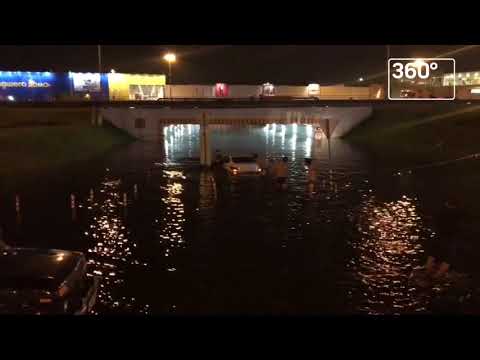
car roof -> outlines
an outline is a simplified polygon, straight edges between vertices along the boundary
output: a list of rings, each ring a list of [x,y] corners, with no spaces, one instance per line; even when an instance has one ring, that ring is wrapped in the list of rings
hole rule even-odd
[[[235,162],[254,162],[257,160],[252,156],[231,156],[232,160]]]
[[[84,257],[83,253],[60,250],[48,250],[25,248],[10,248],[8,249],[0,250],[0,289],[17,289],[56,290],[67,277],[73,272],[77,265]]]

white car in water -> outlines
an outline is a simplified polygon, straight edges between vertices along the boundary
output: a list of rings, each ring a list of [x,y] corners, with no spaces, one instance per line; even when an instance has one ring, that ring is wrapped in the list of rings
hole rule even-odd
[[[228,155],[223,164],[224,169],[231,175],[235,176],[238,175],[259,175],[262,173],[262,169],[259,165],[256,157],[250,156],[234,156]]]

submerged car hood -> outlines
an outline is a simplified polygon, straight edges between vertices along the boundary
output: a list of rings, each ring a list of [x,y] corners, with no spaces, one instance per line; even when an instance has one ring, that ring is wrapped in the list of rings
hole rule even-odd
[[[84,257],[83,253],[60,250],[49,250],[25,248],[10,248],[0,250],[0,289],[31,290],[42,290],[53,291],[57,289],[60,285],[72,272],[80,261]]]

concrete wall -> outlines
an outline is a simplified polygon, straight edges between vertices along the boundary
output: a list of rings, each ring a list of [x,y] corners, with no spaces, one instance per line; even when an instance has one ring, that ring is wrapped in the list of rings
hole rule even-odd
[[[280,85],[275,87],[275,95],[278,96],[283,96],[302,97],[308,97],[307,86],[284,86]]]
[[[479,89],[480,89],[480,85],[472,85],[470,86],[457,86],[456,89],[456,99],[462,100],[479,99],[480,99],[480,94],[471,93],[472,88]]]
[[[168,98],[172,97],[175,98],[209,98],[214,97],[214,85],[166,85],[165,97]]]
[[[334,86],[320,86],[320,93],[319,97],[326,100],[347,99],[361,100],[364,99],[370,99],[371,95],[370,87],[356,87]]]
[[[312,124],[324,127],[329,118],[332,137],[340,137],[344,135],[371,115],[372,107],[318,107],[298,108],[293,111],[289,108],[259,108],[237,109],[175,109],[161,108],[157,109],[139,108],[132,109],[114,108],[106,108],[101,110],[104,119],[117,127],[125,130],[133,136],[146,141],[157,141],[163,133],[163,126],[171,124],[198,124],[205,115],[208,124],[255,125],[264,125],[268,123],[303,123]],[[144,119],[138,123],[142,123],[145,119],[145,128],[135,128],[136,119]]]
[[[229,88],[229,98],[247,98],[253,96],[257,96],[259,95],[261,91],[261,87],[256,85],[230,85]]]
[[[322,99],[341,100],[356,99],[354,100],[377,99],[378,92],[380,89],[380,99],[383,99],[385,95],[382,86],[378,85],[374,85],[361,87],[348,87],[341,85],[333,86],[321,86],[318,95],[314,95]],[[215,85],[165,85],[165,98],[215,98]],[[228,85],[228,96],[225,98],[246,98],[259,96],[261,93],[261,85]],[[277,85],[275,88],[275,96],[304,97],[309,97],[308,87],[303,85],[295,86]]]

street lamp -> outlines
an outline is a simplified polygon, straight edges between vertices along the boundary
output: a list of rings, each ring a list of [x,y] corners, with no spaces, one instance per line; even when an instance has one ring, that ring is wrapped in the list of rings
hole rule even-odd
[[[426,64],[425,60],[422,59],[422,58],[418,58],[413,62],[415,63],[413,63],[416,68],[420,68],[422,65]]]
[[[170,84],[172,81],[171,68],[171,64],[176,62],[176,55],[173,53],[168,53],[164,55],[163,59],[168,62],[169,69],[169,73],[168,78],[169,76],[169,80]]]
[[[359,82],[363,82],[364,80],[363,76],[362,78],[361,76],[358,80]]]

